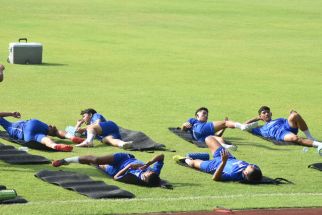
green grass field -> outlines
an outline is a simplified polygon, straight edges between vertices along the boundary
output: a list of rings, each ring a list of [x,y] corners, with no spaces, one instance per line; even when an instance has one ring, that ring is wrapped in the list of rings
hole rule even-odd
[[[91,1],[79,0],[64,1],[60,0],[44,1],[37,0],[21,1],[14,0],[8,1],[0,0],[1,10],[0,61],[6,65],[5,80],[0,84],[1,100],[1,111],[20,111],[25,119],[36,118],[56,125],[61,129],[76,122],[81,109],[91,107],[125,128],[143,131],[158,142],[166,144],[168,148],[176,149],[177,153],[165,152],[166,162],[161,176],[174,184],[174,190],[138,187],[115,182],[91,167],[73,164],[59,169],[83,172],[95,179],[127,189],[137,197],[130,200],[95,200],[44,182],[34,177],[35,172],[44,169],[55,169],[48,165],[9,165],[0,161],[1,178],[0,183],[17,190],[18,194],[29,200],[29,204],[0,206],[0,214],[102,214],[210,210],[217,205],[235,209],[283,207],[322,207],[321,172],[306,168],[309,163],[322,162],[315,149],[311,148],[308,153],[303,153],[301,146],[277,146],[237,130],[226,130],[225,137],[240,147],[234,155],[238,158],[260,165],[264,175],[271,177],[283,177],[293,181],[294,185],[267,185],[255,186],[232,183],[212,182],[211,176],[176,165],[172,159],[173,155],[208,150],[199,149],[170,133],[166,128],[179,125],[191,116],[198,107],[207,106],[210,110],[210,120],[221,120],[226,116],[237,121],[243,121],[255,116],[260,105],[269,105],[275,117],[286,117],[291,109],[297,110],[308,122],[311,132],[318,139],[322,140],[322,98],[320,94],[322,87],[322,22],[322,1],[240,1],[145,0],[127,1],[95,0]],[[43,65],[14,65],[5,63],[8,53],[8,44],[22,37],[26,37],[31,41],[44,43]],[[123,150],[96,143],[96,147],[90,149],[76,148],[72,153],[52,153],[30,150],[31,154],[38,154],[53,159],[87,154],[102,155]],[[135,156],[147,161],[153,154],[136,151]]]

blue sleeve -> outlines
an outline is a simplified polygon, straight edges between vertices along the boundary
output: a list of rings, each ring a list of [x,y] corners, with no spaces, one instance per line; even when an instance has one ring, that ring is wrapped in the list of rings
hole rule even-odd
[[[164,164],[163,161],[157,161],[153,166],[151,169],[151,170],[159,175],[161,172],[161,170]]]
[[[221,176],[221,181],[233,181],[234,179],[234,177],[230,174],[225,173],[223,172]]]
[[[232,173],[228,174],[224,172],[223,172],[221,176],[221,181],[243,181],[244,179],[242,175],[242,172]]]
[[[251,129],[251,133],[255,135],[262,136],[261,132],[260,127],[255,128]]]
[[[189,118],[187,122],[188,122],[192,125],[196,123],[198,120],[194,118]]]
[[[99,120],[102,122],[105,122],[106,120],[101,114],[97,113],[95,113],[91,119],[91,124],[95,123],[98,119]]]

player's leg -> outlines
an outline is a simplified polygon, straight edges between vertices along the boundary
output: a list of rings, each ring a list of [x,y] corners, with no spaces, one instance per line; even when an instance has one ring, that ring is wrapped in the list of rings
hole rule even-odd
[[[52,165],[56,167],[58,167],[62,165],[67,165],[71,163],[89,164],[98,165],[106,165],[110,164],[114,162],[114,155],[112,154],[108,155],[98,157],[90,155],[87,156],[71,157],[59,160],[57,160],[53,161]]]
[[[38,134],[40,135],[35,135],[34,137],[37,142],[41,142],[40,143],[45,145],[49,148],[56,149],[54,150],[60,151],[69,152],[73,150],[73,147],[69,145],[64,144],[60,144],[55,142],[49,137],[42,134]]]
[[[202,160],[197,159],[195,160],[189,158],[186,158],[185,161],[185,163],[189,165],[189,166],[194,168],[196,169],[200,169],[200,164],[204,161]]]
[[[208,147],[211,152],[211,154],[214,154],[219,147],[221,147],[221,145],[219,141],[213,136],[208,136],[205,140],[206,143]]]
[[[313,142],[312,140],[300,137],[298,135],[291,133],[289,133],[284,136],[284,141],[289,142],[291,142],[296,143],[301,145],[310,146],[312,147]]]
[[[232,129],[237,128],[241,130],[248,130],[250,129],[258,126],[258,123],[256,122],[248,124],[242,124],[238,122],[235,122],[230,120],[226,120],[224,121],[214,121],[213,123],[215,130],[215,132],[219,131],[226,128],[230,128]]]
[[[57,130],[56,138],[57,137],[61,139],[66,139],[64,138],[70,139],[73,143],[77,143],[78,144],[83,142],[84,140],[84,138],[78,137],[67,132],[62,130]]]
[[[72,151],[73,147],[68,145],[55,143],[48,135],[47,137],[48,129],[48,125],[38,120],[34,119],[27,121],[25,125],[24,126],[23,132],[24,136],[24,141],[28,142],[31,141],[35,141],[47,146],[49,148],[51,148],[60,151],[68,151],[66,152]]]
[[[102,134],[102,126],[101,128],[100,124],[94,124],[87,126],[86,130],[87,132],[87,138],[81,143],[75,146],[82,147],[91,147],[95,144],[93,142],[96,135],[98,135]]]
[[[112,121],[106,121],[108,122],[104,122],[100,123],[100,124],[102,128],[102,136],[104,137],[102,141],[103,143],[118,147],[126,149],[128,149],[132,147],[133,141],[126,142],[122,140],[118,125]]]
[[[294,128],[298,128],[302,131],[303,131],[307,138],[313,140],[315,140],[314,139],[310,133],[310,132],[307,125],[305,121],[301,116],[301,115],[297,113],[298,112],[292,110],[288,118],[288,122],[291,127]]]
[[[120,139],[115,137],[117,135],[111,135],[104,137],[102,140],[103,143],[108,144],[113,146],[122,148],[127,149],[131,148],[133,144],[133,141],[130,141],[126,142]]]
[[[289,133],[284,136],[284,141],[297,143],[301,145],[312,147],[318,148],[317,149],[318,153],[322,156],[322,142],[317,141],[305,138],[300,137],[292,133]]]
[[[235,151],[237,150],[237,146],[228,144],[227,145],[222,137],[214,136],[209,136],[204,140],[207,141],[211,141],[212,138],[216,139],[219,144],[220,142],[220,145],[226,149],[230,150]]]

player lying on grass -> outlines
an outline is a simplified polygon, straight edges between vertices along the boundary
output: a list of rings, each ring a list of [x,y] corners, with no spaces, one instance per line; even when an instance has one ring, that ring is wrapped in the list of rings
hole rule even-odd
[[[292,110],[289,115],[287,119],[285,118],[279,118],[272,121],[272,113],[269,107],[263,105],[258,111],[259,116],[249,120],[245,123],[255,124],[253,123],[261,120],[267,123],[263,126],[259,126],[250,130],[253,134],[261,136],[279,141],[293,142],[298,144],[312,147],[316,147],[320,155],[322,156],[322,143],[315,140],[312,136],[305,121],[297,112]],[[307,138],[302,138],[297,135],[299,128],[305,134]]]
[[[5,69],[4,65],[0,64],[0,82],[4,81],[3,80],[3,76],[4,77],[3,73]]]
[[[87,134],[87,138],[81,143],[75,146],[82,147],[90,147],[95,146],[93,142],[95,137],[99,136],[99,139],[100,137],[102,143],[108,144],[113,146],[122,148],[126,149],[130,149],[133,145],[133,141],[131,141],[125,142],[121,140],[121,137],[118,125],[112,121],[104,121],[106,122],[101,122],[92,124],[87,126],[86,130]]]
[[[216,132],[222,132],[224,129],[229,128],[238,128],[242,130],[245,130],[250,128],[254,125],[250,124],[243,124],[236,122],[235,122],[228,120],[208,122],[208,116],[209,112],[207,108],[203,107],[200,108],[195,111],[195,118],[189,118],[187,122],[183,123],[181,127],[182,130],[191,132],[193,139],[194,139],[199,142],[209,142],[218,141],[223,147],[227,149],[235,150],[238,148],[234,145],[230,145],[226,144],[222,138],[215,136]]]
[[[89,164],[96,165],[103,170],[103,171],[116,180],[123,177],[127,174],[131,174],[137,177],[137,179],[143,182],[149,186],[158,186],[160,183],[160,179],[159,175],[163,166],[164,157],[163,153],[154,157],[149,161],[145,163],[135,158],[134,155],[126,153],[117,153],[99,157],[91,156],[84,156],[67,158],[60,160],[56,160],[52,162],[53,167],[58,167],[62,165],[67,165],[71,163]],[[150,167],[153,163],[153,167]]]
[[[212,179],[216,181],[243,181],[256,182],[261,181],[262,177],[262,173],[259,167],[255,165],[248,163],[244,161],[238,160],[233,156],[225,149],[221,145],[215,138],[210,141],[206,142],[213,156],[213,160],[205,160],[195,159],[187,157],[183,157],[179,155],[174,156],[173,159],[178,162],[180,161],[184,162],[188,165],[203,172],[209,173],[213,174]]]
[[[31,141],[36,141],[58,151],[72,151],[73,147],[69,145],[55,143],[49,136],[57,137],[61,139],[65,139],[65,131],[59,131],[56,127],[52,125],[48,125],[36,119],[27,120],[15,122],[12,123],[4,119],[3,117],[11,116],[15,118],[21,118],[21,114],[18,112],[2,112],[0,115],[0,125],[4,128],[11,138],[28,142]],[[77,138],[77,137],[73,137],[70,139]]]
[[[102,142],[110,145],[119,147],[127,149],[131,148],[132,144],[132,141],[128,142],[121,141],[121,135],[120,135],[118,126],[114,122],[105,120],[104,116],[98,113],[93,108],[89,108],[81,111],[82,119],[78,121],[75,127],[75,132],[79,134],[79,135],[83,134],[87,134],[87,139],[81,143],[75,146],[82,147],[92,147],[93,145],[94,138],[96,138]],[[84,124],[88,125],[85,129],[80,127]]]

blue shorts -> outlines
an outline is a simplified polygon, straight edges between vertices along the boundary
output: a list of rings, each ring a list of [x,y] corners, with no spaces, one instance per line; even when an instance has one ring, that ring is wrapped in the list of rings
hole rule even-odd
[[[200,166],[200,170],[207,173],[214,173],[214,172],[221,163],[222,161],[220,152],[225,149],[223,147],[219,147],[214,153],[213,156],[213,160],[210,160],[201,162]],[[229,152],[229,158],[234,158],[236,157],[232,156]]]
[[[108,164],[105,170],[105,172],[109,175],[113,177],[116,174],[127,165],[130,163],[134,162],[136,160],[134,156],[134,155],[127,153],[115,153],[113,156],[113,162],[110,164]]]
[[[292,128],[289,124],[287,119],[283,118],[279,118],[275,120],[273,120],[260,127],[252,129],[252,133],[256,135],[259,135],[268,138],[274,139],[278,141],[284,141],[285,136],[292,133],[293,134],[297,134],[298,132],[298,128]]]
[[[20,121],[13,123],[9,122],[6,120],[2,118],[0,118],[0,124],[7,132],[10,136],[11,137],[15,139],[22,140],[27,141],[25,142],[34,141],[41,142],[42,138],[46,136],[48,133],[48,125],[38,120],[34,119],[33,119],[26,121]]]
[[[104,122],[100,122],[99,124],[102,129],[102,134],[100,136],[104,137],[109,136],[113,136],[113,138],[117,139],[121,139],[121,134],[120,136],[119,128],[116,123],[115,123],[112,121],[108,121]]]
[[[199,142],[203,143],[207,137],[215,134],[215,128],[213,124],[213,122],[208,122],[206,123],[201,124],[197,124],[193,127],[192,134],[193,138]]]
[[[42,138],[44,138],[48,133],[48,125],[38,120],[34,119],[27,121],[24,126],[23,132],[24,136],[24,140],[27,142],[30,141],[34,141],[41,142]]]
[[[296,135],[298,132],[298,128],[292,128],[289,124],[287,119],[286,118],[283,124],[281,124],[281,125],[277,131],[276,131],[275,135],[275,139],[279,141],[284,141],[284,139],[286,135],[291,133]]]

